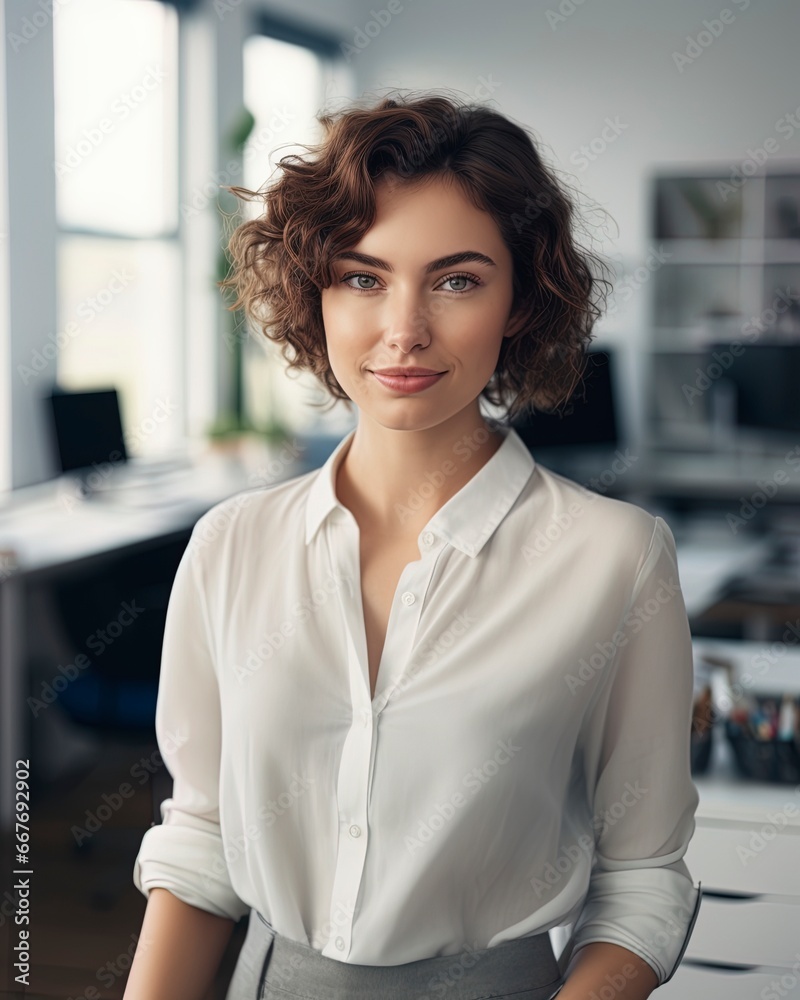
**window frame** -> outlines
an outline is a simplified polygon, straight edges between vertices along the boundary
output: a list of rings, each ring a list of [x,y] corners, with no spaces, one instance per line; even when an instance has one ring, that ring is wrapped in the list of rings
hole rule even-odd
[[[54,195],[56,206],[54,220],[54,235],[56,266],[56,309],[59,316],[61,305],[58,289],[61,275],[60,262],[64,242],[74,237],[118,241],[131,244],[157,243],[172,247],[177,258],[178,284],[174,304],[178,318],[178,330],[179,344],[177,350],[181,372],[180,383],[175,387],[179,393],[181,404],[177,415],[180,423],[176,448],[187,446],[187,434],[189,401],[187,395],[190,380],[187,376],[186,352],[187,344],[187,298],[186,235],[181,210],[185,196],[186,145],[184,131],[185,77],[184,67],[185,55],[185,31],[184,14],[197,5],[195,0],[156,0],[164,6],[175,10],[175,111],[177,130],[175,141],[175,226],[148,234],[133,234],[98,227],[64,224],[59,220],[57,200],[57,179],[54,179]],[[54,382],[59,383],[58,366],[56,362]]]

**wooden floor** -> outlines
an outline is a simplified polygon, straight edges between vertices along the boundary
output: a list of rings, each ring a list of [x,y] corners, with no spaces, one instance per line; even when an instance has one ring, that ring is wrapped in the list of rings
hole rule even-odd
[[[121,1000],[147,902],[132,881],[133,865],[142,837],[154,818],[151,779],[141,784],[142,767],[131,771],[142,758],[152,762],[156,745],[114,747],[103,751],[101,760],[38,792],[32,811],[30,948],[31,968],[28,987],[15,983],[17,930],[14,924],[13,872],[17,867],[8,838],[1,844],[2,878],[0,885],[0,999],[24,997],[28,1000]],[[74,829],[87,826],[87,810],[95,811],[126,783],[134,788],[131,797],[119,796],[119,806],[86,843],[92,846],[78,851]],[[238,923],[222,962],[215,985],[204,1000],[223,1000],[246,930],[247,918]]]

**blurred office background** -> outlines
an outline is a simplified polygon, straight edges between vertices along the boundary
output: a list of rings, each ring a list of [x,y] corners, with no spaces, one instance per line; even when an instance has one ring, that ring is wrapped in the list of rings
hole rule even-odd
[[[584,386],[563,416],[532,414],[516,424],[537,460],[601,492],[642,505],[671,524],[696,649],[692,761],[701,799],[688,865],[707,893],[691,943],[663,997],[753,997],[779,974],[789,976],[800,925],[800,362],[800,8],[794,0],[635,2],[631,0],[465,0],[0,0],[5,45],[0,56],[0,385],[0,813],[3,829],[0,988],[11,992],[11,850],[17,779],[31,786],[34,878],[31,996],[121,997],[146,902],[132,884],[132,861],[171,784],[153,737],[160,645],[171,581],[194,522],[214,502],[318,467],[356,420],[343,406],[320,410],[324,395],[312,376],[286,375],[282,359],[229,312],[215,283],[224,273],[223,245],[239,206],[221,185],[264,185],[281,157],[321,137],[315,114],[391,88],[447,88],[492,104],[532,131],[544,156],[571,186],[583,212],[585,242],[611,262],[616,288],[597,330]],[[233,937],[213,994],[223,998],[244,925]]]

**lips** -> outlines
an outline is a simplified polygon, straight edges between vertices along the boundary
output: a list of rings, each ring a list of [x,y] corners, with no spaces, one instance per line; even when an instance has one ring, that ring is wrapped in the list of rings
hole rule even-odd
[[[428,388],[436,383],[445,376],[446,372],[432,372],[427,369],[425,375],[404,374],[397,375],[387,374],[384,370],[371,372],[377,381],[388,389],[405,394],[412,394]]]
[[[408,367],[396,367],[378,370],[374,370],[374,374],[389,376],[408,377],[424,377],[444,374],[443,372],[431,369],[410,366]]]

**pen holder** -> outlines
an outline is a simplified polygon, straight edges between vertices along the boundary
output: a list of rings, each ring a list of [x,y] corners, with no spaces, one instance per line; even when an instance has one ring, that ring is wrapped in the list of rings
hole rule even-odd
[[[736,723],[729,719],[725,719],[725,730],[732,749],[737,769],[743,777],[761,781],[794,784],[800,782],[800,742],[796,736],[792,739],[757,739],[747,733]]]

